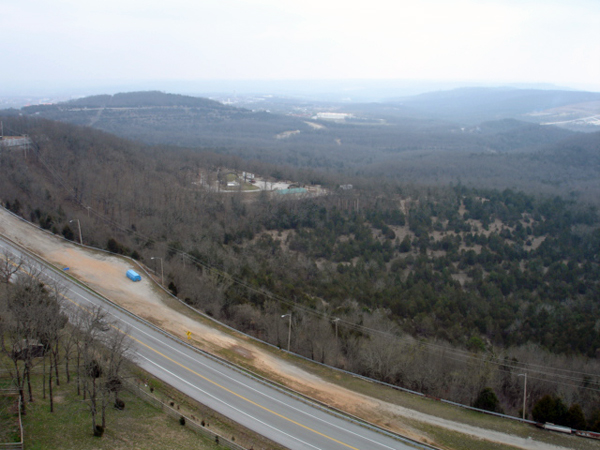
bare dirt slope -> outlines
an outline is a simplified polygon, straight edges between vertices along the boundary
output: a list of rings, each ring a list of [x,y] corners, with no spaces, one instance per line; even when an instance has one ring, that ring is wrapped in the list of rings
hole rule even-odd
[[[214,352],[229,350],[241,355],[253,366],[263,373],[269,373],[277,380],[283,380],[290,388],[354,415],[423,442],[434,443],[432,439],[409,424],[416,420],[482,439],[525,449],[539,449],[558,450],[567,448],[513,436],[505,433],[487,430],[440,418],[368,397],[338,386],[304,370],[281,358],[254,345],[252,341],[243,336],[235,337],[192,319],[166,305],[167,297],[150,277],[143,273],[141,282],[132,282],[124,275],[128,269],[141,270],[133,262],[99,251],[83,248],[39,229],[17,218],[0,207],[0,233],[61,268],[69,267],[69,273],[109,299],[145,319],[183,339],[191,332],[193,342],[201,348]]]

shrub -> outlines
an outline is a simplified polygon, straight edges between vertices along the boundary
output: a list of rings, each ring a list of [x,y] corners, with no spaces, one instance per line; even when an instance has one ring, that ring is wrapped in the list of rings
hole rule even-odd
[[[568,412],[566,407],[560,398],[549,395],[544,395],[534,406],[532,412],[533,420],[540,423],[545,423],[547,422],[559,425],[568,425]]]
[[[74,239],[74,234],[72,230],[69,226],[70,225],[65,225],[62,230],[62,234],[65,238],[65,239],[73,241]]]
[[[181,416],[179,420],[180,425],[184,426],[186,422],[185,417],[183,416]]]
[[[477,398],[473,404],[473,407],[484,410],[494,412],[503,413],[500,403],[495,393],[492,388],[487,387],[482,390]]]
[[[118,398],[115,401],[115,408],[119,410],[123,410],[125,407],[125,403],[122,399]]]
[[[124,254],[124,255],[129,253],[129,249],[117,241],[113,238],[109,238],[107,242],[107,244],[106,249],[111,252],[117,254]]]
[[[94,436],[97,437],[102,437],[102,436],[104,432],[104,427],[103,427],[100,425],[96,425],[94,431]]]
[[[483,340],[478,336],[472,336],[467,343],[467,347],[471,352],[485,351],[485,344]]]
[[[12,204],[8,201],[6,201],[6,208],[16,214],[20,214],[21,210],[21,205],[18,199],[15,199],[13,203]]]
[[[590,418],[589,419],[589,430],[592,431],[596,432],[600,432],[600,409],[595,409],[592,413]]]
[[[580,405],[578,404],[574,404],[568,409],[567,416],[568,426],[574,429],[581,430],[585,430],[587,427],[587,423],[584,414]]]

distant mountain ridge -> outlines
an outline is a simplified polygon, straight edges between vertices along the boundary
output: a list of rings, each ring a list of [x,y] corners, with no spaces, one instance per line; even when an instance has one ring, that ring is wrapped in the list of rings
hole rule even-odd
[[[506,117],[464,124],[457,120],[436,119],[412,106],[387,103],[378,104],[334,105],[302,103],[290,104],[278,114],[235,107],[203,98],[149,91],[89,97],[59,104],[0,111],[0,114],[48,119],[91,127],[129,139],[155,145],[189,147],[271,164],[299,168],[312,168],[329,172],[403,180],[407,182],[444,184],[458,183],[503,189],[507,187],[552,195],[558,193],[598,203],[600,189],[599,134],[581,133],[564,128]],[[523,111],[535,104],[543,106],[581,100],[597,94],[567,92],[553,98],[543,98],[547,93],[524,92],[520,90],[510,90],[506,102],[514,110],[517,103]],[[481,92],[481,99],[471,98],[472,104],[485,103],[485,98],[495,98],[487,112],[481,104],[480,109],[488,115],[498,115],[493,105],[502,104],[499,91],[461,90],[438,95],[458,99]],[[313,116],[320,111],[336,111],[348,114],[349,120],[337,121],[319,120]],[[430,94],[431,106],[437,96]],[[269,103],[257,103],[261,109]],[[531,101],[537,96],[544,101]]]
[[[350,120],[339,123],[324,120],[316,127],[311,114],[328,109],[322,104],[302,106],[300,115],[292,108],[288,114],[257,111],[226,105],[210,99],[153,91],[144,91],[87,97],[58,104],[23,107],[22,114],[92,127],[127,138],[151,144],[163,144],[196,147],[226,148],[245,157],[270,160],[285,163],[291,159],[297,164],[311,166],[323,158],[341,160],[344,165],[363,165],[361,154],[371,154],[371,159],[381,152],[386,154],[417,150],[488,152],[510,152],[528,150],[569,137],[572,132],[564,129],[527,122],[510,117],[466,126],[445,120],[427,118],[428,113],[412,114],[418,107],[395,107],[390,104],[358,104],[352,108],[340,107],[353,115]],[[462,89],[411,97],[412,101],[425,101],[432,105],[445,99],[462,99],[468,97],[473,105],[492,97],[499,103],[504,91]],[[509,104],[525,95],[523,90],[510,89],[506,100]],[[275,138],[282,135],[291,136],[283,141]],[[582,93],[575,93],[574,99],[583,99]],[[544,91],[534,93],[544,98]],[[342,150],[345,156],[335,156]],[[339,104],[328,110],[337,110]]]
[[[427,113],[430,117],[469,124],[474,124],[486,121],[514,118],[531,121],[538,121],[529,114],[570,105],[600,101],[600,93],[581,91],[543,90],[504,88],[486,88],[472,87],[436,92],[426,93],[415,96],[396,99],[390,102],[412,108],[423,113]]]
[[[50,105],[41,105],[22,107],[20,114],[65,122],[77,125],[89,126],[130,139],[137,140],[151,144],[167,144],[183,146],[232,147],[258,140],[271,140],[276,135],[290,129],[297,129],[304,122],[300,119],[227,105],[207,98],[165,93],[158,91],[144,91],[105,95],[98,95]]]
[[[69,101],[58,105],[69,106],[98,107],[147,107],[174,106],[195,107],[219,109],[223,110],[230,108],[222,103],[205,98],[188,96],[177,94],[171,94],[158,91],[142,91],[138,92],[120,93],[112,95],[97,95]]]

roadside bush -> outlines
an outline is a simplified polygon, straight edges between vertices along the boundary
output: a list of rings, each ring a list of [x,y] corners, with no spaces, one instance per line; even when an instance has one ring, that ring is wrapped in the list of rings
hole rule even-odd
[[[487,387],[482,390],[477,398],[473,404],[473,407],[484,410],[499,413],[503,413],[503,409],[501,408],[500,403],[495,393],[492,388]]]
[[[589,430],[591,431],[600,432],[600,409],[595,409],[592,413],[590,418],[589,419]]]
[[[550,395],[544,395],[534,406],[532,412],[533,420],[540,423],[545,423],[547,422],[555,424],[568,426],[569,424],[567,408],[559,397],[555,397]]]
[[[65,238],[66,239],[72,241],[74,240],[74,234],[72,230],[69,226],[70,225],[66,225],[63,227],[62,234]]]
[[[111,252],[117,254],[121,254],[125,255],[130,253],[129,249],[125,246],[113,238],[109,238],[107,242],[106,249]]]
[[[586,430],[587,426],[587,422],[586,421],[585,416],[580,405],[578,404],[573,404],[569,409],[567,413],[567,418],[568,424],[571,428],[579,430]]]

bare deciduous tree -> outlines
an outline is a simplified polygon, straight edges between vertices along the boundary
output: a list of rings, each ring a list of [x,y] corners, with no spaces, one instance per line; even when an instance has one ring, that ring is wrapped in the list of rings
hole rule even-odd
[[[81,383],[84,395],[92,417],[92,430],[95,436],[101,436],[106,426],[106,409],[113,397],[115,402],[122,387],[122,372],[130,345],[130,341],[126,333],[120,330],[110,321],[107,312],[100,307],[94,307],[88,311],[82,311],[77,315],[76,322],[78,329],[78,359],[80,363],[78,371],[78,377]],[[100,424],[97,423],[100,417]]]
[[[8,284],[11,280],[12,276],[13,275],[18,272],[23,265],[25,261],[23,257],[14,254],[5,248],[0,256],[0,282]]]
[[[30,376],[32,368],[37,359],[43,356],[46,348],[45,342],[49,335],[48,326],[49,318],[60,318],[60,301],[56,293],[59,287],[54,290],[50,289],[40,281],[42,277],[42,269],[33,264],[28,267],[28,273],[18,278],[16,282],[5,290],[1,308],[2,314],[0,322],[0,349],[12,362],[12,376],[21,396],[23,412],[25,412],[25,389],[26,383],[29,396],[29,401],[33,401]]]
[[[62,311],[62,300],[65,287],[53,281],[50,286],[47,286],[47,290],[54,302],[49,302],[46,309],[47,317],[40,330],[40,339],[44,346],[45,353],[43,358],[49,357],[50,362],[48,376],[48,388],[50,404],[50,412],[54,412],[53,385],[53,378],[56,382],[56,386],[60,385],[59,366],[61,351],[61,333],[68,321],[68,317]],[[44,378],[46,373],[44,363]]]

